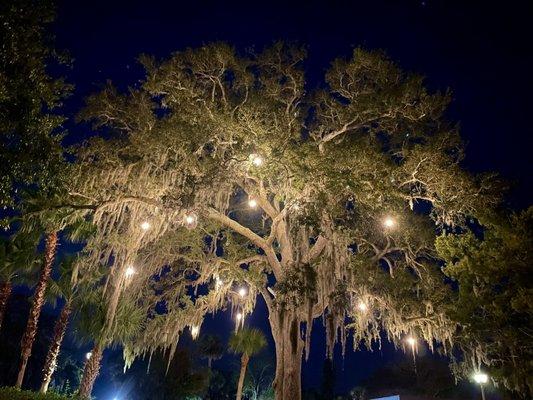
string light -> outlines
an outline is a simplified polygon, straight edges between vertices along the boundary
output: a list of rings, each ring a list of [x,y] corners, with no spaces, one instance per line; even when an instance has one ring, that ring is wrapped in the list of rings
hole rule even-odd
[[[222,278],[221,280],[218,276],[216,277],[215,278],[215,287],[217,290],[221,288],[223,284]]]
[[[198,325],[193,325],[195,326],[192,326],[190,330],[191,330],[191,335],[193,339],[195,339],[199,336],[200,328]]]
[[[252,198],[250,200],[249,198],[248,204],[250,208],[254,209],[256,208],[258,204],[256,200]]]
[[[261,166],[263,164],[263,160],[262,157],[257,154],[251,154],[249,158],[253,165],[257,167]]]
[[[147,221],[145,221],[141,223],[141,229],[145,231],[147,231],[149,228],[150,230],[151,224]]]
[[[128,266],[126,269],[125,274],[126,278],[128,278],[132,276],[136,273],[135,268],[132,266]]]
[[[198,218],[197,214],[195,213],[189,213],[184,216],[184,223],[187,228],[192,229],[196,227],[197,226]]]
[[[247,289],[243,287],[241,287],[238,292],[240,297],[243,298],[245,297],[247,293]]]
[[[362,312],[366,312],[368,308],[367,304],[365,302],[361,301],[360,301],[357,306],[358,309]]]
[[[480,372],[478,372],[473,375],[473,377],[474,381],[479,384],[484,384],[488,382],[488,376],[487,374]]]
[[[393,228],[396,224],[395,220],[391,217],[386,217],[383,222],[383,225],[387,228]]]

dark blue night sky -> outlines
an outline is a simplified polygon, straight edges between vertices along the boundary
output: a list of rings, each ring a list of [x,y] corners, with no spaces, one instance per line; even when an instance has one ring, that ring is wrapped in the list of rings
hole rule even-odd
[[[75,95],[67,103],[71,111],[79,110],[85,96],[96,90],[109,78],[120,87],[134,84],[143,76],[136,59],[141,52],[164,58],[174,51],[214,41],[227,41],[241,50],[251,46],[261,47],[279,39],[299,42],[309,46],[308,72],[311,81],[318,84],[331,59],[350,55],[352,47],[382,48],[405,69],[424,75],[430,88],[436,90],[452,89],[454,100],[449,113],[451,119],[460,123],[463,136],[468,143],[466,166],[475,172],[495,170],[514,183],[510,198],[514,207],[524,207],[530,203],[533,181],[531,171],[531,125],[533,82],[533,62],[531,22],[533,15],[526,7],[527,1],[386,1],[378,0],[356,1],[316,1],[296,2],[250,1],[241,3],[225,1],[163,1],[72,0],[60,2],[55,30],[57,47],[68,50],[74,59],[73,69],[68,72],[69,80],[76,85]],[[350,353],[343,362],[337,353],[335,360],[339,391],[349,389],[384,361],[404,355],[394,353],[390,346],[384,344],[383,351]],[[323,332],[318,321],[313,337],[314,345],[309,362],[304,364],[304,386],[320,386],[325,350]],[[227,336],[233,326],[228,316],[222,315],[205,323],[204,328]],[[260,302],[250,321],[267,332],[265,305]],[[69,142],[80,141],[88,132],[87,128],[69,123]]]

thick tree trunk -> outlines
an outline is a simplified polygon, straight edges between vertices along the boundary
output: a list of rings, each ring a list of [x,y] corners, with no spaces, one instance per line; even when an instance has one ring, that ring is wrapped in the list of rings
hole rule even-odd
[[[12,286],[11,282],[8,281],[0,283],[0,328],[1,330],[3,320],[7,307],[7,303],[12,291]]]
[[[241,400],[242,396],[244,381],[245,376],[249,360],[249,356],[247,354],[243,354],[241,358],[241,369],[239,378],[237,391],[236,400]]]
[[[30,311],[25,332],[21,341],[21,360],[16,385],[17,388],[21,388],[24,377],[27,364],[32,350],[32,346],[36,336],[39,317],[43,306],[45,302],[45,292],[52,269],[57,247],[57,232],[52,232],[47,235],[46,240],[44,265],[40,273],[39,280],[36,287],[33,302]]]
[[[81,382],[80,383],[78,394],[81,399],[89,399],[96,379],[99,373],[101,362],[103,355],[103,350],[101,346],[97,342],[91,352],[91,357],[86,361]]]
[[[276,376],[273,384],[276,400],[301,400],[301,369],[304,344],[300,334],[300,323],[296,312],[282,310],[270,315],[269,318],[272,334],[274,338],[276,350]]]
[[[57,358],[59,354],[61,346],[67,327],[72,309],[70,299],[65,304],[56,322],[54,329],[54,333],[52,341],[46,357],[45,364],[43,370],[43,378],[40,390],[41,393],[46,393],[47,391],[57,364]]]

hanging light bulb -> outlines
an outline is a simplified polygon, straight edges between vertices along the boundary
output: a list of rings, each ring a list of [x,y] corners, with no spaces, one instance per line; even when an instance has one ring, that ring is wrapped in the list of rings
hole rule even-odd
[[[238,292],[239,296],[242,298],[244,298],[245,297],[247,293],[247,289],[245,287],[241,287]]]
[[[258,205],[257,200],[254,199],[254,198],[250,198],[252,199],[249,199],[248,204],[250,208],[255,209],[257,206]]]
[[[241,322],[242,318],[243,320],[243,314],[239,312],[239,313],[236,314],[236,320],[238,323]]]
[[[368,308],[367,304],[363,301],[360,301],[357,306],[358,309],[362,312],[366,312]]]
[[[85,357],[88,361],[92,356],[92,352],[88,352],[85,354]]]
[[[258,167],[262,165],[263,164],[263,160],[262,157],[257,154],[251,154],[249,157],[250,160],[254,166]]]
[[[191,213],[185,214],[184,219],[183,221],[185,226],[189,229],[194,229],[197,225],[198,221],[198,217],[196,213],[192,212]]]
[[[389,216],[384,219],[383,224],[386,228],[392,228],[396,225],[396,221],[391,217]]]
[[[141,226],[140,224],[142,230],[147,231],[149,228],[150,230],[151,224],[147,221],[145,221],[141,223]]]
[[[410,346],[414,348],[416,344],[416,339],[414,337],[410,336],[406,339],[406,341]]]
[[[218,291],[221,288],[223,284],[223,280],[221,279],[217,276],[216,278],[215,276],[215,287]]]
[[[135,268],[132,266],[128,266],[126,269],[125,274],[126,278],[128,278],[134,275],[136,272]]]
[[[200,326],[196,325],[192,326],[191,325],[190,331],[191,329],[191,335],[193,339],[196,339],[199,335],[200,330]]]

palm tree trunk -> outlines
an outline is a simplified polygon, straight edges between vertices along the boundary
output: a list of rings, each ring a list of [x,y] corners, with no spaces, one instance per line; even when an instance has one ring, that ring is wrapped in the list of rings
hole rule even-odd
[[[249,361],[249,357],[247,354],[243,354],[241,360],[241,369],[239,378],[237,391],[236,400],[241,400],[244,382],[247,366]]]
[[[65,304],[55,324],[53,339],[47,354],[45,364],[43,368],[43,378],[40,390],[41,393],[46,393],[57,364],[57,358],[59,354],[61,345],[68,325],[69,319],[72,309],[70,298]]]
[[[83,374],[79,389],[78,394],[81,399],[89,399],[96,379],[99,373],[101,362],[103,355],[103,350],[98,342],[96,343],[91,353],[91,357],[87,361],[85,365]]]
[[[7,303],[12,291],[12,285],[10,281],[8,281],[0,283],[0,328],[1,330],[3,320],[7,307]]]
[[[57,232],[52,232],[47,235],[45,249],[45,259],[43,267],[40,273],[39,280],[36,287],[34,297],[25,332],[21,341],[21,360],[16,385],[17,388],[21,388],[24,377],[28,361],[32,350],[32,346],[36,336],[39,317],[43,306],[45,302],[45,295],[46,289],[53,265],[57,248]]]

